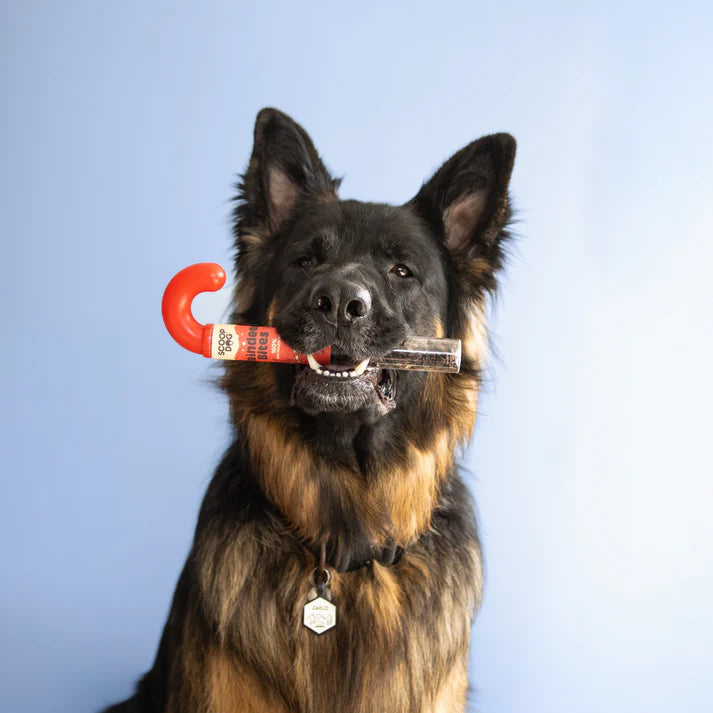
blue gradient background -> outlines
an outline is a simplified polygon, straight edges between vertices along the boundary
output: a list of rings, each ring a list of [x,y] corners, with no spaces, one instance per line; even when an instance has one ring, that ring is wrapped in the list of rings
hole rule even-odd
[[[466,458],[480,512],[487,565],[487,593],[473,637],[473,712],[707,713],[713,698],[713,543],[711,475],[713,326],[713,13],[710,3],[466,3],[363,3],[351,10],[329,3],[3,2],[0,9],[2,298],[4,329],[1,363],[0,709],[9,713],[87,712],[129,693],[134,678],[150,666],[173,589],[191,538],[199,500],[228,438],[226,403],[209,385],[215,368],[175,346],[163,329],[158,308],[164,283],[179,269],[198,260],[228,263],[231,183],[249,159],[253,118],[262,105],[278,105],[306,126],[333,172],[346,175],[341,195],[368,200],[405,201],[446,157],[480,134],[507,129],[520,141],[512,188],[519,208],[518,241],[492,321],[495,352],[474,443]],[[201,296],[195,309],[201,321],[219,321],[227,295]]]

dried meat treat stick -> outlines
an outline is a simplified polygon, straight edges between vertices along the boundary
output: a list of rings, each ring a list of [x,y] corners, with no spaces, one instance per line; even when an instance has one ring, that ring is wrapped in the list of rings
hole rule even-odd
[[[219,290],[224,284],[226,277],[222,267],[214,263],[200,263],[181,270],[169,283],[164,293],[162,304],[162,313],[165,325],[175,341],[188,350],[215,359],[300,364],[308,363],[308,355],[297,353],[282,340],[275,328],[264,326],[224,324],[200,324],[194,318],[191,309],[193,299],[202,292]],[[458,372],[460,368],[461,352],[461,340],[430,337],[409,337],[401,345],[385,355],[372,359],[369,363],[372,367],[407,370]],[[318,364],[326,365],[330,364],[331,346],[311,355]]]
[[[461,341],[457,339],[426,337],[409,337],[399,346],[384,356],[371,361],[370,365],[382,368],[402,370],[437,371],[457,373],[460,369],[461,357]]]

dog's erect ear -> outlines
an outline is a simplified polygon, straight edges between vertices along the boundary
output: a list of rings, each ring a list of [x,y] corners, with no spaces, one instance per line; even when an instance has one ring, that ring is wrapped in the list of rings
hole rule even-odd
[[[508,203],[508,186],[514,162],[517,142],[506,132],[483,137],[466,146],[450,158],[421,189],[411,203],[426,220],[441,234],[448,249],[457,257],[496,257],[500,235],[506,226],[510,213]]]
[[[257,117],[254,132],[254,146],[248,169],[243,178],[241,197],[244,203],[242,214],[238,216],[248,229],[258,228],[264,236],[276,233],[291,214],[297,202],[304,197],[335,197],[338,184],[327,172],[310,138],[303,128],[285,114],[275,109],[267,108],[260,111]]]
[[[257,319],[258,315],[248,316],[248,312],[256,305],[257,288],[264,276],[263,272],[269,261],[265,257],[265,250],[270,249],[271,237],[279,233],[301,200],[315,199],[320,200],[336,198],[339,181],[332,178],[325,168],[308,134],[288,116],[275,109],[267,108],[260,111],[256,119],[253,150],[249,165],[238,186],[238,193],[233,213],[237,252],[236,268],[239,279],[236,288],[236,313],[247,319]]]

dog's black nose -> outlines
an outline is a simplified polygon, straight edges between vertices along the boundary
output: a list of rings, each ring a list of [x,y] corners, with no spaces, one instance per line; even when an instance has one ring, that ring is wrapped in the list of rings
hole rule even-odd
[[[334,279],[327,281],[321,282],[314,287],[310,295],[310,305],[312,309],[322,314],[325,320],[335,325],[353,322],[367,316],[371,309],[371,294],[365,286],[351,281]]]

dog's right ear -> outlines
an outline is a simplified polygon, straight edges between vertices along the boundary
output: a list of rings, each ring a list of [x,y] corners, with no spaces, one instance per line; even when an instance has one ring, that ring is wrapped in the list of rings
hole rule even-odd
[[[243,231],[256,232],[264,239],[279,232],[282,227],[292,214],[297,203],[304,198],[335,198],[339,182],[332,178],[324,166],[309,136],[304,129],[287,115],[273,108],[265,108],[258,113],[254,131],[254,145],[249,165],[240,186],[241,193],[239,197],[241,203],[236,211],[236,232],[238,239]]]
[[[258,288],[264,277],[263,271],[269,263],[266,253],[272,243],[271,238],[279,234],[292,215],[300,201],[312,199],[336,199],[339,181],[332,178],[324,166],[307,132],[287,115],[273,108],[264,108],[258,114],[255,125],[253,151],[248,167],[239,184],[233,218],[237,252],[236,266],[238,279],[235,296],[236,316],[241,314],[243,319],[259,319],[257,314],[251,316],[247,313],[255,307]]]

